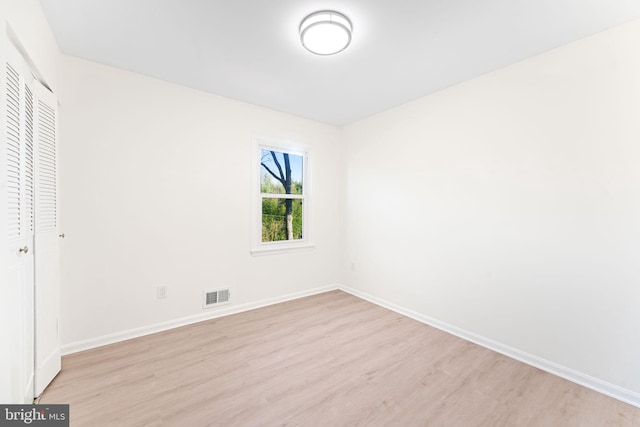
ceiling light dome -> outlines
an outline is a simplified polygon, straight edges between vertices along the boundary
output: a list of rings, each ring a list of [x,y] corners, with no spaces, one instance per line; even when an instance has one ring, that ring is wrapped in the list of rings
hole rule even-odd
[[[343,51],[351,42],[352,25],[350,20],[343,14],[333,11],[319,11],[311,14],[304,18],[299,28],[300,38],[303,46],[312,53],[320,55],[332,55]]]

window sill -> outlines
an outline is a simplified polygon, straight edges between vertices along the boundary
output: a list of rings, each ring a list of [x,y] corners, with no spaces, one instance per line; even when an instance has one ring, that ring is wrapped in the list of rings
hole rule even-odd
[[[305,244],[289,245],[278,245],[262,247],[254,248],[250,251],[252,256],[257,256],[272,255],[286,253],[308,251],[315,249],[315,245],[311,243],[303,243]]]

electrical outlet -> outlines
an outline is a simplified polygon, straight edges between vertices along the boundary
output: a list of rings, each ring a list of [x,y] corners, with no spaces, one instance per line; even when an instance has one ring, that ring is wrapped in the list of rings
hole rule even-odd
[[[167,297],[167,286],[163,285],[159,285],[161,286],[157,286],[157,298],[159,299],[163,299]]]

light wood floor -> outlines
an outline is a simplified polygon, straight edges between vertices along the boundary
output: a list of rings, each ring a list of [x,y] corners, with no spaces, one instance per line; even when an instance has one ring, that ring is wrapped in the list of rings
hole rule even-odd
[[[64,357],[63,370],[42,396],[41,403],[69,403],[72,426],[265,426],[288,425],[313,426],[598,426],[640,426],[640,410],[339,291],[335,291],[205,322]]]

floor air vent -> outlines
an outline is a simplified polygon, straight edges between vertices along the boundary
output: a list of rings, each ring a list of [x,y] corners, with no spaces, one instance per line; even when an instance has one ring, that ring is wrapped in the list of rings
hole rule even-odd
[[[208,308],[220,305],[229,303],[230,297],[230,293],[229,289],[224,289],[220,290],[210,290],[204,291],[204,308]]]

